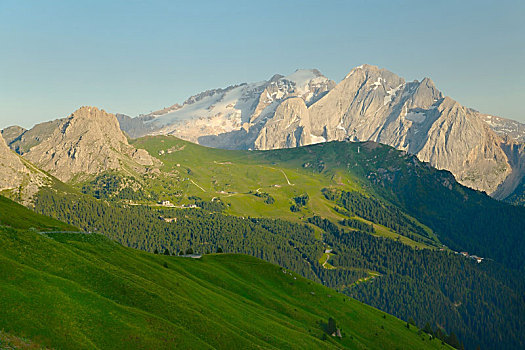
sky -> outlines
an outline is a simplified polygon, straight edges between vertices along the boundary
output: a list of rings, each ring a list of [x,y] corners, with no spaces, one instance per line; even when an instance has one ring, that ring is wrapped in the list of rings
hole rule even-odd
[[[525,122],[525,1],[395,1],[364,0],[360,1],[272,1],[109,1],[58,1],[0,0],[0,128],[15,124],[28,128],[39,122],[65,117],[81,106],[93,105],[111,112],[134,116],[182,102],[188,97],[202,91],[238,83],[266,80],[276,73],[287,75],[300,68],[316,68],[338,83],[353,67],[366,63],[386,68],[410,81],[430,77],[444,94],[479,111]]]

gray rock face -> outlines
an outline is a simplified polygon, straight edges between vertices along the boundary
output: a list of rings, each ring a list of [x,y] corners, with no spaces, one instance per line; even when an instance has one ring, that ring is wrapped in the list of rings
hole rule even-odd
[[[480,114],[480,117],[499,135],[507,139],[511,139],[525,144],[525,124],[512,120],[490,115],[484,114]]]
[[[312,133],[330,140],[342,140],[348,137],[363,141],[374,141],[389,145],[416,155],[436,168],[450,170],[461,183],[470,187],[492,193],[503,183],[512,170],[506,155],[499,145],[504,141],[494,133],[475,111],[463,107],[453,100],[441,94],[430,79],[426,78],[420,82],[406,82],[392,73],[373,66],[364,65],[353,69],[348,76],[323,98],[309,108]]]
[[[63,119],[59,119],[51,121],[45,122],[36,125],[32,128],[28,130],[18,127],[10,127],[3,130],[2,132],[5,139],[10,148],[19,154],[23,155],[29,151],[29,149],[37,145],[51,136],[54,131],[63,121]]]
[[[17,155],[12,152],[8,147],[5,141],[1,135],[0,136],[0,181],[0,190],[11,189],[15,188],[21,184],[21,177],[28,173],[28,169],[24,165]]]
[[[150,115],[150,119],[144,123],[150,134],[170,134],[208,146],[232,149],[269,149],[300,146],[324,141],[343,140],[377,141],[411,153],[439,168],[451,171],[462,184],[493,194],[506,180],[515,168],[503,146],[511,138],[520,139],[525,133],[523,126],[519,123],[492,116],[488,116],[463,106],[441,93],[430,79],[408,82],[389,71],[368,65],[363,65],[355,68],[337,85],[323,76],[316,70],[300,70],[286,77],[277,75],[265,82],[235,86],[225,89],[212,90],[191,98],[181,106],[177,105]],[[512,186],[505,184],[507,189],[498,193],[507,193]]]
[[[97,174],[109,170],[117,170],[125,168],[140,172],[147,166],[152,166],[154,162],[153,158],[144,150],[138,150],[131,146],[122,132],[115,116],[93,107],[81,107],[67,118],[63,119],[50,136],[29,150],[24,156],[26,158],[41,168],[49,172],[62,181],[70,181],[76,176],[81,176]]]
[[[1,131],[2,136],[4,139],[6,144],[8,145],[11,143],[25,132],[28,131],[24,128],[19,126],[14,125],[16,126],[11,126],[6,128]]]
[[[308,110],[304,100],[298,97],[293,97],[286,100],[278,106],[275,112],[274,117],[268,120],[255,141],[255,148],[260,149],[273,149],[297,147],[304,145],[312,144],[310,129],[310,122],[308,116]]]
[[[149,127],[144,123],[155,118],[152,116],[141,116],[134,118],[132,118],[126,115],[118,113],[115,115],[119,123],[121,130],[125,131],[131,138],[137,138],[139,137],[155,131],[154,129]]]
[[[50,182],[50,178],[27,162],[9,148],[0,134],[0,191],[6,191],[8,195],[17,199],[25,204],[29,204],[33,196],[40,187],[44,186]]]
[[[416,155],[422,160],[428,162],[437,168],[451,171],[461,183],[470,187],[492,193],[501,185],[513,170],[505,152],[501,147],[503,140],[491,130],[475,111],[463,107],[453,100],[441,94],[430,79],[406,83],[403,79],[388,71],[372,66],[365,65],[353,69],[342,82],[305,110],[297,104],[289,105],[285,115],[277,114],[267,121],[254,145],[258,149],[268,149],[298,146],[322,141],[347,140],[373,141],[387,144]],[[300,139],[293,139],[290,135],[301,135]]]

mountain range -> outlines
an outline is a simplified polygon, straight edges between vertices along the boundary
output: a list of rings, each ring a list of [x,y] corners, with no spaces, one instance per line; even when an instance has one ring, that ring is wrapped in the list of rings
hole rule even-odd
[[[407,153],[372,141],[360,142],[332,141],[313,145],[266,151],[228,150],[205,147],[170,136],[150,136],[129,140],[119,128],[116,116],[94,107],[82,107],[66,118],[41,126],[48,136],[12,128],[3,134],[18,142],[20,155],[3,144],[0,177],[3,185],[1,194],[28,205],[38,212],[91,232],[98,232],[126,246],[151,252],[167,251],[171,254],[192,249],[201,253],[223,249],[227,252],[248,254],[282,266],[405,320],[413,318],[420,327],[429,321],[433,330],[456,334],[472,349],[479,343],[492,349],[502,344],[522,346],[523,322],[519,316],[523,309],[521,273],[524,259],[523,207],[509,205],[492,199],[485,194],[459,185],[450,172],[438,170]],[[40,183],[29,182],[26,170],[32,169],[46,180]],[[480,264],[455,252],[464,251],[484,258]],[[12,220],[13,212],[8,209],[7,218]],[[31,233],[29,241],[41,235]],[[493,330],[485,331],[489,320]],[[31,183],[32,192],[25,189]],[[13,139],[14,132],[22,133]],[[8,240],[16,239],[16,232]]]
[[[207,146],[229,149],[274,149],[300,146],[335,140],[355,140],[380,142],[408,152],[438,168],[451,171],[461,184],[486,192],[499,200],[519,195],[524,173],[523,164],[524,153],[521,144],[525,139],[525,125],[518,122],[482,113],[463,106],[451,98],[443,95],[429,78],[418,81],[408,82],[387,70],[369,65],[363,65],[355,68],[338,84],[325,77],[317,70],[299,70],[288,76],[275,75],[267,81],[207,91],[191,97],[181,105],[177,104],[161,110],[134,118],[123,115],[117,115],[122,129],[132,137],[148,135],[171,135]]]

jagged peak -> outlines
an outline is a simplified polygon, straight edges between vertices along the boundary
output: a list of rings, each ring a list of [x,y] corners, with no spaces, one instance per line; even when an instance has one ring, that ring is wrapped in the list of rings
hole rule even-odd
[[[419,84],[419,86],[424,86],[428,88],[437,90],[437,88],[435,84],[431,78],[427,77],[425,77]]]
[[[269,80],[269,82],[275,82],[283,78],[284,78],[284,76],[280,74],[274,74]]]
[[[207,97],[212,96],[216,94],[223,94],[234,89],[239,87],[249,85],[246,83],[239,83],[241,84],[237,84],[231,85],[225,88],[220,88],[207,90],[198,94],[194,95],[190,97],[185,101],[184,100],[183,106],[193,104]],[[154,112],[150,114],[155,114],[155,112]]]
[[[98,107],[94,106],[81,106],[81,107],[74,111],[71,115],[78,115],[93,114],[99,112],[106,114],[109,114],[103,109],[99,109]]]
[[[353,68],[352,71],[360,70],[369,71],[378,71],[381,69],[377,66],[368,64],[363,64],[359,66]]]
[[[105,111],[104,109],[93,106],[82,106],[70,114],[67,120],[72,122],[75,121],[81,121],[85,120],[88,121],[103,120],[112,119],[117,120],[115,115],[111,113]]]
[[[364,64],[354,68],[347,74],[343,80],[353,77],[365,77],[365,79],[375,78],[374,79],[380,78],[386,81],[396,81],[394,82],[400,81],[405,82],[403,78],[400,77],[394,73],[386,69],[374,65]]]
[[[299,85],[304,85],[313,80],[314,79],[321,78],[324,80],[328,80],[319,70],[315,69],[298,69],[293,73],[288,75],[280,79],[284,80],[291,81]]]

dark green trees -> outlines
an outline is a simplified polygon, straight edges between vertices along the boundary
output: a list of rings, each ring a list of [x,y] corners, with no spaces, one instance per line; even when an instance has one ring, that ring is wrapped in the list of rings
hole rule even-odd
[[[331,317],[329,317],[327,327],[327,333],[331,335],[335,333],[336,333],[337,329],[336,320]]]

